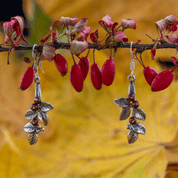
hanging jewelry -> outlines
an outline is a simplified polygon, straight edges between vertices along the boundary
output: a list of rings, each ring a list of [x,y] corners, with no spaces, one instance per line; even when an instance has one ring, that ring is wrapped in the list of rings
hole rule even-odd
[[[54,108],[53,105],[47,102],[42,102],[41,88],[40,83],[40,79],[38,73],[38,66],[40,63],[40,59],[41,58],[37,57],[37,51],[35,54],[35,46],[34,44],[32,51],[32,55],[34,59],[33,68],[35,72],[34,83],[35,81],[35,95],[34,102],[31,106],[31,109],[30,109],[26,112],[25,117],[31,121],[24,126],[24,131],[30,134],[28,136],[28,141],[30,144],[31,145],[35,144],[38,140],[38,134],[40,131],[44,131],[44,128],[40,125],[39,124],[39,119],[45,126],[47,125],[49,121],[49,117],[47,113],[50,110]]]
[[[141,109],[137,107],[139,107],[139,103],[136,99],[135,84],[135,76],[134,74],[135,64],[133,56],[132,47],[132,43],[134,42],[131,42],[130,50],[131,54],[131,64],[130,62],[131,75],[128,76],[129,84],[128,95],[127,99],[126,97],[121,97],[114,100],[115,104],[123,108],[122,109],[120,112],[120,120],[124,120],[128,118],[129,117],[131,112],[131,107],[132,109],[132,117],[129,118],[129,123],[126,127],[127,129],[131,129],[130,130],[127,136],[129,145],[130,144],[136,142],[138,138],[138,134],[143,134],[143,136],[146,132],[145,128],[143,124],[137,122],[137,118],[139,120],[143,120],[143,122],[146,118],[146,115],[144,111]]]

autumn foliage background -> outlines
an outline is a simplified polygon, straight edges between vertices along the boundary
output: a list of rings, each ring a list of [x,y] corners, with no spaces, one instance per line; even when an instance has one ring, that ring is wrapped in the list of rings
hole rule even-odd
[[[178,123],[177,103],[178,97],[177,88],[178,86],[176,70],[175,71],[175,79],[171,85],[164,91],[153,93],[146,82],[142,73],[143,69],[136,60],[136,68],[135,72],[136,80],[136,98],[140,103],[140,107],[147,113],[147,118],[144,124],[146,128],[146,136],[139,135],[139,139],[135,144],[129,145],[127,141],[127,135],[128,131],[126,127],[128,120],[124,121],[119,121],[119,116],[120,108],[115,105],[113,100],[121,96],[126,97],[128,89],[128,82],[127,77],[130,73],[130,54],[129,49],[118,49],[115,59],[116,65],[116,77],[114,82],[110,87],[105,86],[99,91],[92,86],[91,80],[89,74],[85,81],[83,91],[78,94],[70,84],[69,73],[63,78],[56,68],[54,63],[46,61],[42,62],[43,69],[45,73],[40,72],[41,83],[42,87],[42,99],[53,104],[55,109],[49,113],[50,121],[44,132],[40,132],[38,143],[32,146],[27,142],[27,133],[24,132],[23,127],[28,122],[24,115],[31,105],[34,97],[34,84],[27,90],[22,92],[19,88],[21,78],[27,67],[31,65],[23,62],[23,57],[31,55],[31,51],[15,52],[10,55],[10,65],[6,65],[7,53],[0,53],[0,133],[0,177],[4,178],[8,177],[13,178],[47,178],[51,177],[80,178],[152,178],[175,177],[178,175],[176,171],[167,169],[167,165],[178,163],[178,147],[172,145],[178,143],[177,135]],[[173,13],[178,18],[178,2],[174,0],[170,1],[165,1],[155,0],[145,1],[115,0],[111,1],[99,0],[82,1],[76,0],[61,1],[51,0],[23,0],[23,9],[30,28],[30,34],[28,40],[33,44],[39,44],[39,40],[50,33],[49,28],[53,20],[59,20],[61,16],[68,17],[89,18],[87,25],[91,27],[91,32],[95,31],[98,27],[100,40],[105,34],[104,30],[99,25],[98,21],[107,14],[111,15],[113,21],[120,23],[122,19],[130,18],[137,21],[137,30],[129,29],[124,32],[130,41],[136,42],[139,38],[142,43],[152,43],[150,39],[145,35],[148,34],[153,38],[157,38],[157,31],[154,23],[159,20]],[[144,52],[143,59],[146,66],[150,66],[154,68],[159,72],[169,67],[160,65],[159,60],[163,63],[171,60],[170,56],[178,57],[175,49],[163,49],[157,50],[155,62],[151,60],[150,51]],[[103,63],[109,58],[109,50],[96,52],[96,62],[102,67]],[[61,54],[68,60],[69,69],[73,63],[71,56],[67,50],[60,50]],[[0,38],[2,44],[4,41],[4,36],[2,32]],[[92,65],[92,52],[89,56]],[[86,55],[85,51],[82,55]]]

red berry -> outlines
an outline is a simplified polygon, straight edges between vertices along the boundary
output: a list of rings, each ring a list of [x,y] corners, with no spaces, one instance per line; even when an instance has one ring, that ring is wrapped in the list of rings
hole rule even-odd
[[[36,126],[37,124],[38,126],[38,117],[37,119],[36,117],[31,120],[32,125]]]
[[[27,68],[27,69],[24,74],[21,80],[20,87],[20,88],[22,91],[27,89],[32,83],[34,79],[35,75],[35,72],[33,68],[31,67]]]
[[[82,72],[83,78],[85,80],[87,76],[89,69],[89,59],[86,57],[81,57],[77,63],[80,67]],[[82,59],[85,61],[85,65],[84,63],[81,59]]]
[[[151,86],[151,90],[157,92],[155,91],[160,91],[166,89],[171,83],[173,81],[174,75],[170,70],[167,70],[163,71],[156,76],[152,82]]]
[[[129,119],[129,123],[132,124],[136,124],[137,121],[135,117],[130,117]]]
[[[102,82],[103,84],[108,86],[112,84],[114,80],[115,74],[115,64],[114,60],[110,59],[109,59],[107,60],[106,60],[102,67],[102,72],[101,70],[102,78]]]
[[[58,70],[61,74],[63,76],[65,76],[68,70],[68,65],[66,59],[60,54],[56,54],[53,59],[54,59],[54,62]]]
[[[151,86],[153,79],[159,74],[156,70],[149,66],[147,66],[147,67],[143,69],[143,73],[146,80],[149,85]]]
[[[138,108],[139,106],[139,102],[137,101],[133,101],[132,106],[134,108]]]
[[[98,64],[95,63],[91,65],[91,73],[90,74],[92,83],[94,87],[98,90],[102,88],[102,81],[101,70]]]
[[[70,74],[70,80],[72,85],[75,89],[78,93],[79,92],[82,91],[83,87],[83,82],[84,82],[82,73],[81,69],[79,65],[74,64],[71,69]]]
[[[35,103],[34,102],[31,106],[31,109],[34,111],[38,110],[39,108],[37,104]]]
[[[135,99],[135,95],[133,94],[129,94],[128,97],[129,102],[130,101],[134,101]]]
[[[27,57],[25,57],[24,60],[24,62],[29,63],[31,63],[31,60]]]
[[[35,97],[34,100],[35,104],[40,104],[41,102],[41,98],[39,97]]]

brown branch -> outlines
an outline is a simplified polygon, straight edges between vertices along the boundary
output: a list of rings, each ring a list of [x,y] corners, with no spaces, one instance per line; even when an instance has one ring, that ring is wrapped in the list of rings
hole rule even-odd
[[[113,43],[109,45],[102,44],[89,44],[88,49],[94,49],[98,50],[111,49],[111,45],[113,49],[114,48],[130,48],[131,43],[119,42],[121,43]],[[23,45],[13,46],[15,47],[9,46],[9,47],[4,45],[2,46],[1,44],[0,48],[0,52],[3,52],[8,51],[13,48],[14,48],[15,51],[26,50],[32,50],[33,46],[27,46]],[[151,48],[155,45],[153,44],[132,44],[132,48],[137,48],[137,52],[144,52],[142,51],[153,49]],[[53,45],[47,44],[57,49],[70,49],[70,45],[69,43],[65,43],[58,41],[56,41]],[[160,46],[158,43],[157,48],[157,49],[172,48],[173,48],[177,49],[178,47],[176,44],[170,43],[166,41],[162,42],[161,42]],[[39,45],[40,46],[35,46],[35,48],[38,52],[42,52],[43,46]]]

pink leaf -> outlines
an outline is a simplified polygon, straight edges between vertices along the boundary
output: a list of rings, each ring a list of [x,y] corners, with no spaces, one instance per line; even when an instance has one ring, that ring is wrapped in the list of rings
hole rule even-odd
[[[98,41],[98,37],[99,39],[98,34],[98,29],[96,29],[94,33],[93,31],[90,35],[90,38],[93,43],[97,43]]]
[[[158,27],[161,32],[166,29],[167,24],[165,19],[161,19],[160,21],[155,22],[157,29]]]
[[[47,35],[43,38],[40,40],[40,45],[44,45],[42,44],[44,43],[48,40],[51,35],[52,34],[49,34]]]
[[[177,34],[173,34],[169,36],[167,36],[167,39],[172,43],[177,44],[178,42],[178,35]]]
[[[176,65],[177,67],[178,63],[177,65],[177,59],[175,57],[171,56],[171,58],[175,66]]]
[[[76,31],[78,33],[79,33],[85,30],[86,24],[88,20],[88,18],[83,18],[77,23],[76,23],[72,31],[72,33]]]
[[[174,15],[170,15],[166,17],[165,20],[167,20],[167,23],[170,24],[175,24],[176,22],[176,17]]]
[[[151,50],[151,59],[154,60],[156,52],[156,49],[157,45],[155,45]]]
[[[46,45],[44,45],[43,48],[42,54],[46,60],[47,59],[50,63],[52,61],[54,56],[55,56],[55,53],[56,49],[54,47]]]
[[[52,39],[51,37],[51,41],[52,43],[57,40],[56,34],[57,33],[53,31],[52,27],[50,27],[51,35]]]
[[[99,21],[99,23],[105,30],[105,28],[108,29],[112,27],[114,23],[113,24],[112,19],[110,15],[107,15],[103,17],[102,20]]]
[[[24,38],[23,34],[24,26],[24,18],[20,16],[16,16],[11,18],[11,23],[14,19],[15,22],[13,26],[13,28],[16,32],[18,36],[16,39],[14,39],[15,44],[19,44],[19,43],[21,39],[26,42],[28,43],[28,41]]]
[[[70,50],[72,54],[80,54],[85,51],[88,47],[88,45],[89,45],[87,41],[82,41],[82,42],[74,40],[73,40],[70,47]]]
[[[119,31],[114,34],[114,38],[117,43],[122,41],[127,42],[128,42],[128,39],[124,33],[125,32]]]
[[[128,20],[122,19],[121,24],[121,26],[125,29],[129,28],[136,29],[136,21],[134,20]]]
[[[75,26],[78,21],[78,18],[73,18],[65,17],[61,17],[60,22],[64,25],[69,26],[67,25],[74,26]]]
[[[82,41],[86,40],[87,42],[87,38],[91,30],[91,27],[85,27],[84,31],[79,33],[82,35],[76,40],[81,41]]]

